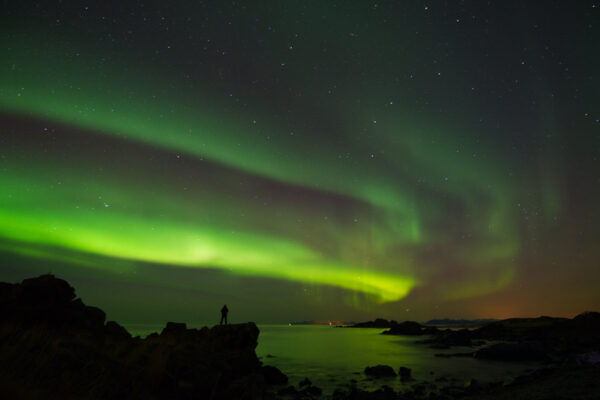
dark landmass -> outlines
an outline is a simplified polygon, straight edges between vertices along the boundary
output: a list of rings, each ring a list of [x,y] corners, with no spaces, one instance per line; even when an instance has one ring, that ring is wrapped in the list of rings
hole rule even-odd
[[[67,282],[48,274],[16,284],[0,283],[0,396],[9,399],[265,399],[319,399],[323,391],[306,378],[296,387],[288,385],[288,377],[275,367],[262,365],[255,353],[259,331],[254,323],[188,329],[184,323],[169,322],[161,332],[152,334],[146,338],[132,337],[122,326],[112,321],[105,322],[105,313],[98,308],[85,305]],[[472,357],[482,360],[535,361],[546,365],[527,374],[504,382],[480,382],[467,376],[461,381],[439,377],[414,377],[409,367],[379,365],[364,368],[366,379],[382,381],[381,389],[370,392],[358,389],[355,380],[331,394],[333,400],[414,399],[442,400],[463,399],[506,400],[523,399],[598,399],[600,391],[600,313],[582,313],[573,319],[545,317],[496,321],[477,329],[443,330],[409,321],[398,323],[394,321],[378,320],[366,323],[378,328],[387,325],[389,335],[429,336],[422,343],[434,346],[472,346],[472,351],[437,356]],[[384,384],[399,379],[407,389],[400,394]]]
[[[381,334],[394,335],[409,335],[413,336],[430,335],[429,338],[419,341],[418,343],[428,344],[435,348],[449,348],[453,346],[480,346],[489,341],[499,341],[512,343],[497,343],[473,352],[474,358],[513,361],[560,361],[578,354],[600,350],[600,313],[594,312],[585,312],[571,319],[546,317],[532,318],[515,318],[491,322],[479,328],[454,330],[425,326],[413,321],[407,321],[395,324]]]
[[[397,375],[392,367],[391,367],[387,365],[377,365],[375,366],[367,366],[364,370],[364,374],[368,376],[379,377],[394,377]]]
[[[539,367],[528,374],[502,382],[483,383],[468,377],[458,383],[439,376],[434,381],[420,380],[401,393],[395,392],[391,387],[384,385],[378,391],[366,392],[352,385],[346,390],[337,390],[333,395],[333,400],[352,399],[356,400],[431,399],[505,400],[526,399],[600,399],[600,312],[585,312],[571,319],[546,317],[532,318],[515,318],[503,320],[494,320],[478,328],[470,329],[442,329],[411,321],[399,322],[379,319],[355,325],[361,327],[389,328],[381,334],[392,335],[427,336],[417,342],[436,348],[446,349],[456,346],[471,347],[470,352],[438,353],[436,357],[466,357],[484,360],[537,363]],[[378,365],[376,370],[370,369],[368,374],[376,378],[390,376],[385,373],[393,370],[392,366]]]
[[[389,321],[384,319],[378,318],[377,320],[357,323],[346,327],[353,328],[376,328],[387,329],[392,327],[397,324],[397,322],[392,320],[393,321]]]
[[[348,325],[353,325],[354,323],[353,322],[341,321],[319,321],[309,320],[307,321],[303,321],[291,322],[290,325],[326,325],[331,326],[340,327]]]
[[[446,318],[442,319],[432,319],[422,324],[424,325],[442,327],[476,327],[485,325],[489,323],[497,321],[496,319],[476,319],[472,320],[458,319],[451,319]]]
[[[381,332],[382,334],[391,335],[407,335],[411,336],[430,335],[438,333],[438,329],[434,327],[427,327],[413,321],[404,321],[404,322],[393,324],[388,331]]]
[[[80,299],[76,299],[74,289],[65,281],[46,274],[37,278],[27,279],[19,284],[0,283],[0,392],[3,399],[182,399],[200,398],[223,399],[262,399],[268,384],[281,384],[287,382],[287,377],[274,367],[262,366],[255,353],[259,331],[254,323],[188,329],[184,323],[168,323],[160,334],[154,333],[143,339],[131,336],[124,328],[115,322],[105,322],[105,313],[98,308],[85,305]]]
[[[496,319],[481,319],[469,320],[459,319],[457,320],[444,318],[446,319],[433,319],[418,325],[422,327],[454,327],[452,328],[461,327],[479,327],[497,321]],[[380,318],[375,319],[377,320],[355,323],[346,327],[357,328],[377,328],[388,329],[396,326],[400,323],[394,320],[388,320]],[[406,321],[409,322],[413,321]]]

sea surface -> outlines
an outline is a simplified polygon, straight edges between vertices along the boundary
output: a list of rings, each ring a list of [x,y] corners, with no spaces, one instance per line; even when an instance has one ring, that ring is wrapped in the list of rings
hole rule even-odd
[[[412,385],[425,381],[434,382],[436,378],[446,378],[448,382],[436,383],[440,386],[451,384],[462,385],[472,378],[485,382],[509,380],[539,366],[534,363],[512,363],[477,360],[472,358],[446,358],[436,357],[435,353],[456,353],[474,351],[471,347],[455,347],[443,350],[430,348],[426,345],[414,343],[426,337],[419,337],[380,335],[384,329],[366,328],[339,328],[322,325],[259,325],[260,333],[256,351],[263,364],[276,366],[290,378],[290,384],[298,385],[299,381],[307,377],[317,386],[323,389],[325,394],[329,394],[337,388],[347,389],[351,383],[364,390],[374,390],[384,385],[392,386],[397,392],[407,390]],[[401,382],[399,378],[372,379],[365,376],[363,371],[366,366],[373,366],[379,364],[389,365],[397,371],[400,365],[412,369],[413,382]],[[153,332],[160,332],[163,326],[139,325],[125,325],[132,335],[139,335],[143,337]],[[193,329],[201,326],[188,326]]]

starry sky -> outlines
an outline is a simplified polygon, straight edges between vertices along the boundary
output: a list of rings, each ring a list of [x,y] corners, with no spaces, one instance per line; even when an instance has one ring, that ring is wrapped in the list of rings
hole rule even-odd
[[[232,321],[285,322],[292,320],[362,320],[376,317],[422,320],[444,316],[461,318],[554,315],[570,316],[600,307],[600,225],[600,1],[596,0],[531,2],[515,1],[267,1],[263,2],[139,1],[3,1],[0,13],[0,278],[11,282],[49,271],[70,281],[86,303],[98,305],[119,322],[216,321],[221,304],[228,303]]]

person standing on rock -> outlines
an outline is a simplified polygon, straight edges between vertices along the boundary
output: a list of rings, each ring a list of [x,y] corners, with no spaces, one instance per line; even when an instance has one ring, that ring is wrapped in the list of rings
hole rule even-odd
[[[226,304],[222,307],[221,312],[221,316],[220,325],[225,324],[227,324],[227,319],[228,309],[226,305]]]

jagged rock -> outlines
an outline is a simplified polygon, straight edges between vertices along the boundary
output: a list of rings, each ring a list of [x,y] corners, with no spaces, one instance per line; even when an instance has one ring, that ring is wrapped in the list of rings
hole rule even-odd
[[[391,377],[396,376],[396,374],[393,369],[392,367],[385,365],[375,365],[377,366],[369,367],[371,366],[366,367],[364,371],[365,375],[371,376],[374,377]]]
[[[271,366],[264,366],[261,368],[261,372],[264,377],[266,383],[270,385],[282,385],[288,383],[288,377],[280,371],[277,367]]]

